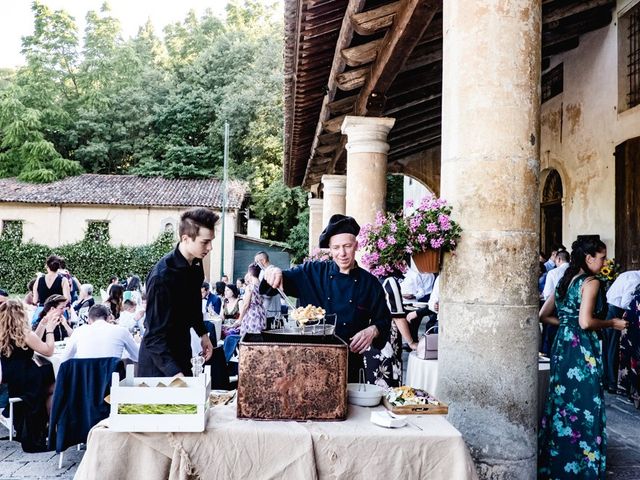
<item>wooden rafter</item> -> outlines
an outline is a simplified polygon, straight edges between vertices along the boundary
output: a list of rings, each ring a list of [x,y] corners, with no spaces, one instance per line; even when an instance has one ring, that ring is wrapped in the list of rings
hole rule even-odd
[[[372,10],[352,15],[352,19],[353,27],[357,33],[363,36],[366,36],[374,34],[391,26],[398,10],[401,2],[397,1],[392,3],[384,5]]]

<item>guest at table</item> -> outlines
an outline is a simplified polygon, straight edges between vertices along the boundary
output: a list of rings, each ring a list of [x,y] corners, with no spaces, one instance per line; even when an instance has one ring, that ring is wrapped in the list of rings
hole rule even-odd
[[[275,322],[275,318],[281,313],[281,302],[280,304],[281,297],[277,291],[277,290],[272,289],[262,294],[262,298],[267,317],[266,324],[267,329],[272,329]],[[260,269],[259,275],[259,280],[262,281],[264,277],[264,271],[272,265],[269,255],[264,251],[259,251],[254,258],[254,262]]]
[[[413,328],[414,324],[420,325],[426,316],[428,320],[425,326],[425,331],[437,325],[437,317],[439,310],[439,291],[440,275],[435,280],[432,292],[426,306],[414,311],[408,313],[406,318],[410,326],[411,342],[407,342],[410,350],[414,350],[417,348],[418,340],[417,336],[418,330]]]
[[[266,328],[266,323],[267,315],[262,297],[259,292],[259,288],[260,282],[259,277],[261,270],[256,263],[249,265],[247,273],[245,277],[246,283],[246,287],[238,320],[240,328],[240,335],[247,333],[259,333]]]
[[[15,405],[14,423],[16,427],[17,437],[25,452],[46,451],[47,422],[51,407],[51,398],[55,381],[52,364],[37,366],[33,360],[34,352],[50,357],[54,351],[54,329],[58,326],[59,316],[49,316],[41,321],[45,335],[44,343],[37,334],[31,331],[24,308],[19,300],[8,300],[0,304],[0,355],[2,371],[2,382],[8,385],[9,397],[20,397],[23,401]]]
[[[141,291],[142,289],[140,277],[136,275],[132,275],[129,279],[123,293],[123,300],[133,300],[135,303],[137,305],[141,303]]]
[[[72,335],[73,330],[69,324],[65,315],[65,311],[67,307],[68,300],[63,295],[52,295],[45,301],[43,308],[40,312],[36,323],[34,329],[36,335],[43,340],[46,334],[45,329],[47,322],[43,322],[43,319],[56,319],[56,328],[54,331],[54,341],[61,341]]]
[[[85,324],[87,320],[88,310],[95,304],[95,300],[93,297],[93,286],[90,284],[82,284],[80,287],[80,292],[78,300],[71,305],[73,309],[77,315],[79,320],[79,325]]]
[[[213,348],[203,321],[200,290],[204,278],[203,261],[210,251],[215,234],[214,229],[219,217],[211,210],[204,208],[190,209],[182,214],[179,225],[179,233],[180,241],[172,252],[164,256],[154,267],[147,278],[146,286],[147,302],[145,325],[145,332],[140,349],[138,375],[147,377],[164,376],[191,376],[191,358],[190,331],[192,327],[200,338],[205,361],[211,357]]]
[[[33,287],[33,301],[37,307],[31,320],[34,324],[44,306],[45,301],[53,295],[63,295],[69,302],[71,298],[70,291],[70,284],[59,272],[63,260],[58,255],[52,255],[47,258],[45,265],[46,274],[37,274],[39,275]]]
[[[629,322],[627,329],[622,331],[620,342],[620,361],[618,377],[618,387],[620,392],[628,397],[634,404],[637,409],[640,409],[640,318],[640,285],[637,285],[633,294],[633,298],[624,315],[624,319]]]
[[[222,302],[220,298],[215,294],[211,291],[209,282],[204,281],[201,288],[203,315],[212,314],[219,315],[221,310]]]
[[[627,321],[620,319],[602,320],[606,313],[606,305],[600,293],[600,283],[596,276],[606,260],[606,245],[599,240],[587,237],[579,239],[573,243],[570,264],[559,282],[555,294],[549,297],[540,311],[540,317],[543,322],[559,326],[551,354],[549,388],[539,431],[539,478],[566,478],[570,472],[574,478],[604,478],[606,463],[606,417],[600,342],[595,330],[612,327],[621,330],[627,327]],[[557,317],[553,314],[557,307]]]
[[[244,294],[246,283],[244,279],[245,278],[238,278],[236,281],[236,287],[238,288],[240,297],[242,297]]]
[[[636,270],[620,273],[606,293],[608,308],[607,319],[622,317],[626,311],[632,309],[634,297],[634,293],[640,284],[640,271]],[[621,332],[614,329],[603,329],[602,334],[604,379],[605,387],[611,393],[617,393],[617,389],[619,378],[619,366],[620,354]],[[627,312],[630,323],[633,323],[633,318],[634,312]],[[634,337],[632,332],[628,332],[627,339]],[[630,345],[627,344],[627,352],[628,354]],[[630,326],[630,330],[634,327]]]
[[[110,308],[113,318],[117,321],[119,317],[122,310],[124,298],[124,287],[120,285],[113,285],[110,290],[108,298],[102,303]]]
[[[62,362],[71,358],[103,358],[110,357],[121,358],[125,349],[133,362],[138,362],[139,347],[127,329],[107,322],[111,314],[110,309],[104,305],[94,305],[88,310],[88,324],[78,327],[68,341],[62,357]]]
[[[222,310],[222,315],[224,319],[232,319],[237,320],[240,315],[240,308],[242,304],[242,300],[239,297],[239,290],[235,285],[229,284],[225,286],[224,294],[224,298]]]
[[[356,237],[360,229],[354,218],[336,214],[331,217],[328,224],[320,236],[319,247],[331,249],[332,261],[311,261],[292,269],[283,271],[273,266],[266,270],[264,280],[261,285],[261,291],[266,291],[269,287],[282,289],[289,295],[299,298],[301,306],[309,304],[324,308],[327,314],[337,314],[336,334],[348,343],[350,351],[348,363],[349,367],[348,377],[350,382],[357,382],[359,370],[364,367],[362,354],[372,345],[377,348],[383,348],[389,338],[391,315],[386,304],[384,291],[381,285],[373,275],[359,267],[355,259],[358,244]]]
[[[125,300],[124,302],[123,309],[117,322],[118,325],[124,328],[132,334],[139,332],[143,332],[144,328],[142,322],[144,315],[144,310],[138,310],[137,306],[133,300]]]
[[[114,276],[111,276],[109,280],[109,284],[107,285],[106,290],[107,296],[109,296],[110,292],[111,289],[113,285],[119,285],[119,280],[117,276],[113,275]]]

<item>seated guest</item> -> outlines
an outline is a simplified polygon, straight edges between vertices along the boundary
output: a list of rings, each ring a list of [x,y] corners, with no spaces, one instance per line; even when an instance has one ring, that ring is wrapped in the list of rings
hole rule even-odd
[[[236,320],[232,326],[224,325],[222,327],[222,336],[223,338],[229,335],[237,335],[240,331],[240,322],[237,321],[240,315],[240,309],[243,302],[238,298],[239,292],[235,285],[230,284],[225,287],[224,293],[225,297],[223,303],[221,314],[224,320]]]
[[[126,329],[118,325],[114,325],[107,322],[111,313],[108,307],[104,305],[95,305],[89,309],[88,318],[88,324],[78,327],[68,342],[63,354],[62,361],[72,358],[97,358],[112,357],[121,358],[125,348],[132,361],[137,362],[139,347]]]
[[[112,316],[116,320],[118,319],[122,310],[123,305],[124,289],[121,285],[116,284],[111,286],[110,292],[108,298],[102,303],[110,308]]]
[[[122,327],[126,328],[132,334],[138,331],[142,331],[143,328],[141,320],[144,315],[144,310],[138,310],[136,303],[132,300],[125,300],[124,302],[123,309],[118,320],[117,324]]]
[[[49,320],[56,319],[56,327],[54,331],[54,341],[60,341],[72,335],[73,331],[64,314],[68,300],[62,295],[51,295],[44,303],[43,308],[38,315],[34,329],[36,335],[44,340],[46,322],[42,322],[45,319]]]
[[[205,281],[201,287],[203,313],[206,319],[207,313],[215,313],[216,315],[220,314],[221,307],[222,305],[222,301],[220,297],[211,292],[209,283]]]
[[[79,318],[79,324],[83,324],[86,323],[88,311],[95,303],[95,299],[93,297],[93,286],[90,284],[82,284],[80,287],[80,292],[79,297],[77,301],[73,303],[72,307],[74,311],[75,311]]]
[[[44,334],[45,342],[35,333],[31,331],[25,310],[20,301],[8,300],[0,303],[0,355],[2,371],[2,383],[7,384],[10,397],[20,397],[23,401],[16,405],[16,417],[14,421],[17,432],[17,438],[22,444],[23,450],[27,452],[45,451],[48,417],[51,407],[51,397],[55,380],[52,365],[48,364],[39,367],[33,360],[34,351],[46,356],[52,355],[54,351],[54,330],[58,324],[60,316],[48,316],[40,321]]]
[[[243,296],[245,291],[246,283],[244,279],[245,278],[238,278],[236,281],[236,287],[238,288],[240,296]]]
[[[421,273],[410,268],[405,272],[404,279],[400,284],[403,298],[414,299],[421,302],[427,302],[432,292],[435,279],[435,274],[431,273]]]

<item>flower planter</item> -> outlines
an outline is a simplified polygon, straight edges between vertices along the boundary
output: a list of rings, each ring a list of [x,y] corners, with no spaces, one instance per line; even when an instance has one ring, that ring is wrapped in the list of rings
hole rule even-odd
[[[428,250],[421,252],[413,254],[413,259],[417,269],[421,273],[437,273],[440,268],[440,249],[428,249]]]

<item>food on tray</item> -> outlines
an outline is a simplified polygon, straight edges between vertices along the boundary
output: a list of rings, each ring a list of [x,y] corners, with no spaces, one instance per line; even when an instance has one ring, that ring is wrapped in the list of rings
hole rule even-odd
[[[386,394],[386,399],[392,407],[400,406],[421,405],[425,405],[429,404],[434,405],[440,405],[440,402],[426,391],[407,386],[400,386],[402,387],[391,388]]]
[[[170,384],[167,386],[172,387],[176,387],[181,388],[186,387],[188,386],[186,382],[180,378],[174,378]]]
[[[231,391],[223,392],[211,392],[209,396],[209,406],[211,407],[219,405],[225,405],[229,403],[234,399],[236,394],[236,390]]]
[[[299,307],[293,310],[290,315],[292,319],[297,320],[300,324],[304,324],[312,320],[319,320],[323,318],[326,312],[322,307],[317,307],[310,304],[305,307]]]
[[[120,404],[118,407],[118,414],[152,414],[156,415],[167,414],[197,414],[197,406],[192,404]]]

